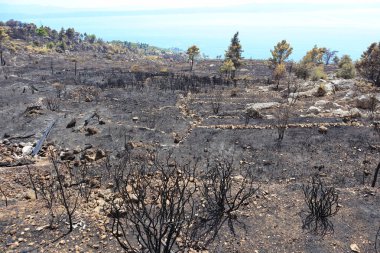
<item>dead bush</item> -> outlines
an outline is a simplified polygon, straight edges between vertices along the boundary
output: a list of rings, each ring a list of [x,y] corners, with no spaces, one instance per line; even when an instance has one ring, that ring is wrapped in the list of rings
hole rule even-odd
[[[43,102],[44,102],[45,105],[48,110],[53,111],[58,111],[60,109],[61,101],[59,98],[53,97],[46,97]]]
[[[199,212],[199,217],[194,225],[194,230],[196,233],[195,239],[202,240],[205,246],[215,240],[226,223],[229,230],[234,237],[236,234],[235,225],[240,225],[245,229],[245,224],[238,220],[238,210],[245,204],[247,204],[248,199],[256,193],[258,189],[254,184],[253,178],[249,168],[235,168],[233,159],[228,159],[224,157],[218,157],[211,161],[207,161],[207,166],[205,175],[201,178],[200,185],[200,189],[202,200],[202,208]]]
[[[125,251],[132,252],[155,252],[159,253],[184,252],[185,248],[189,247],[190,241],[189,233],[192,224],[195,218],[196,208],[194,195],[196,191],[196,186],[193,180],[194,168],[189,164],[183,165],[179,165],[168,157],[165,163],[155,162],[150,166],[145,162],[137,164],[131,164],[124,159],[119,168],[127,167],[127,171],[123,170],[123,173],[117,173],[118,177],[117,181],[118,187],[117,196],[112,199],[109,206],[109,211],[112,221],[112,233]],[[119,177],[123,177],[122,181]]]
[[[308,208],[307,215],[303,221],[303,225],[302,228],[310,231],[310,232],[324,236],[328,233],[334,233],[334,228],[333,223],[329,220],[332,216],[336,215],[339,209],[338,194],[334,187],[326,187],[323,183],[320,178],[313,177],[311,184],[303,186],[303,190],[306,204]]]

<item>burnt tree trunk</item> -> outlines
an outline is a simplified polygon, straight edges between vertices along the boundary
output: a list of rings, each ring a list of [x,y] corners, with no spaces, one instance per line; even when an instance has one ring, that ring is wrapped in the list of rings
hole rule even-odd
[[[372,185],[370,186],[375,187],[379,171],[380,171],[380,163],[379,163],[375,171],[374,177],[372,183]]]

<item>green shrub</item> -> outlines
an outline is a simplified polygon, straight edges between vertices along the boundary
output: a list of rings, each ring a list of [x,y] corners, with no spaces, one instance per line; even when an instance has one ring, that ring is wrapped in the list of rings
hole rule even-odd
[[[54,42],[48,42],[46,45],[47,48],[49,49],[53,49],[55,45]]]
[[[324,73],[324,69],[323,65],[319,65],[319,66],[314,67],[311,74],[311,80],[313,81],[317,81],[321,79],[327,79],[327,76],[325,72]]]
[[[347,55],[343,55],[339,63],[339,69],[337,73],[337,77],[343,78],[346,79],[350,79],[354,78],[356,73],[354,63],[353,65],[352,59]]]
[[[297,64],[295,68],[295,75],[299,78],[301,78],[305,80],[309,78],[311,75],[312,70],[313,66],[313,64],[306,63],[300,62],[302,63]]]

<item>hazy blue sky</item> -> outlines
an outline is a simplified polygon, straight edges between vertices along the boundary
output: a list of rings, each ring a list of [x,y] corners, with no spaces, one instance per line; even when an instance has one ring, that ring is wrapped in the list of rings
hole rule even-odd
[[[264,59],[270,56],[269,50],[280,40],[285,39],[289,41],[294,48],[293,59],[298,60],[315,44],[333,49],[338,50],[340,55],[349,53],[355,60],[368,47],[370,43],[380,41],[380,0],[321,0],[317,1],[307,0],[282,0],[208,0],[167,0],[163,1],[145,0],[134,1],[118,0],[11,0],[0,0],[0,20],[14,19],[49,26],[56,29],[72,27],[81,32],[93,33],[107,40],[124,40],[136,42],[143,42],[167,48],[172,47],[178,47],[184,49],[193,44],[198,45],[202,52],[213,57],[224,54],[231,38],[236,31],[240,31],[240,38],[246,58]]]

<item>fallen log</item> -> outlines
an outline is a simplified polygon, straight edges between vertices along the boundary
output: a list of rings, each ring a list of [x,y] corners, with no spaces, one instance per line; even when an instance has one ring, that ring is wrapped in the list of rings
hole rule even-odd
[[[380,163],[379,163],[375,171],[373,180],[371,186],[374,187],[375,187],[377,179],[380,169]]]
[[[34,148],[31,154],[33,156],[37,155],[40,150],[41,149],[44,142],[47,138],[51,130],[55,124],[57,120],[57,119],[50,123],[50,124],[44,132],[43,135]]]
[[[26,139],[34,136],[36,134],[27,134],[29,135],[19,136],[21,135],[10,137],[9,136],[8,140],[19,139]]]

